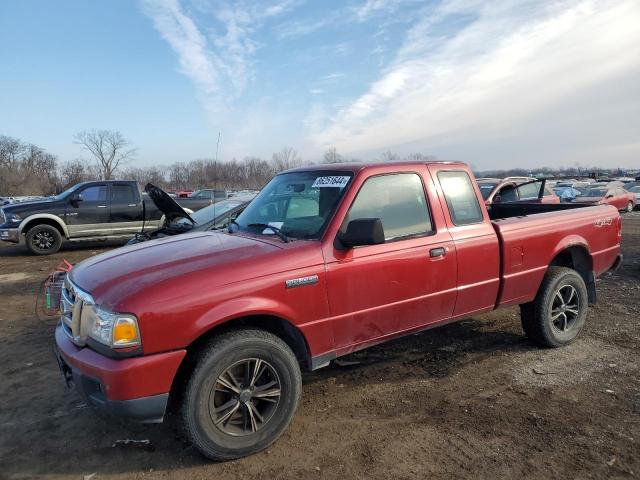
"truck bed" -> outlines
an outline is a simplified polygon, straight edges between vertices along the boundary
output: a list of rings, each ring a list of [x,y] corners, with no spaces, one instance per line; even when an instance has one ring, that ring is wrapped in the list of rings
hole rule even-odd
[[[591,263],[588,268],[588,274],[597,276],[608,270],[615,261],[619,248],[619,215],[615,207],[606,205],[552,204],[510,204],[491,207],[492,224],[498,237],[501,253],[501,271],[502,285],[496,306],[518,304],[531,301],[535,295],[535,289],[531,289],[531,285],[540,285],[548,266],[553,264],[562,265],[562,259],[555,259],[559,253],[569,248],[572,254],[581,256]]]
[[[580,203],[563,203],[555,204],[533,203],[496,203],[487,208],[491,220],[494,220],[538,214],[562,211],[594,206],[595,205]]]

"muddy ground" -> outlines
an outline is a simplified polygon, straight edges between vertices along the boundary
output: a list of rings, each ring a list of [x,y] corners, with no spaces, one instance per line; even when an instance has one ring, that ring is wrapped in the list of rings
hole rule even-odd
[[[51,349],[54,320],[39,320],[34,314],[35,293],[42,279],[63,257],[75,262],[114,246],[97,244],[68,248],[48,258],[30,257],[22,247],[0,247],[0,478],[57,478],[80,479],[95,473],[92,479],[113,478],[243,478],[381,478],[422,479],[431,478],[638,478],[640,472],[640,212],[624,216],[624,267],[599,281],[599,304],[590,309],[586,329],[572,346],[554,350],[538,350],[523,337],[517,309],[506,309],[382,345],[347,357],[360,363],[353,366],[334,366],[304,376],[303,399],[290,429],[267,451],[241,460],[218,464],[207,462],[169,425],[136,426],[95,416],[73,393],[65,390]],[[149,440],[150,446],[113,446],[117,439]]]

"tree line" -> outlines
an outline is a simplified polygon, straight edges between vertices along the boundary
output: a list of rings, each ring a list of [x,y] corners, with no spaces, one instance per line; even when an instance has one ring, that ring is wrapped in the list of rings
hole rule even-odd
[[[344,157],[333,148],[328,149],[316,162],[303,160],[292,147],[286,147],[272,155],[270,159],[249,156],[240,160],[218,161],[209,158],[178,162],[168,165],[146,166],[134,166],[137,150],[120,132],[109,130],[86,130],[75,135],[74,140],[86,153],[86,158],[63,161],[40,147],[9,136],[0,135],[0,196],[37,195],[49,195],[58,193],[81,181],[101,179],[120,179],[135,180],[141,185],[151,182],[167,190],[178,190],[208,188],[233,189],[261,189],[275,174],[288,169],[315,163],[334,163],[359,160]],[[555,175],[587,175],[592,169],[576,167],[556,169],[542,167],[534,170],[518,169],[476,172],[476,176],[528,176],[532,174]],[[403,157],[387,150],[380,155],[379,160],[384,161],[417,160],[432,160],[437,157],[418,153]],[[622,174],[614,169],[611,173]]]
[[[89,130],[75,134],[74,141],[87,153],[87,158],[61,161],[54,155],[37,146],[9,136],[0,135],[0,196],[49,195],[58,193],[79,182],[98,179],[107,180],[120,179],[135,180],[141,185],[151,182],[167,190],[177,190],[206,188],[235,189],[259,189],[276,174],[284,170],[314,163],[304,161],[291,146],[274,153],[269,160],[257,157],[246,157],[240,160],[218,161],[209,158],[178,162],[169,165],[135,166],[134,162],[137,150],[119,131],[99,130]],[[331,148],[320,158],[319,163],[335,163],[348,160]]]

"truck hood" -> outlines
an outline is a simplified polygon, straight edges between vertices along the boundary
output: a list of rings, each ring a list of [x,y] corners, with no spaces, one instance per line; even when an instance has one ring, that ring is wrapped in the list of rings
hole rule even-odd
[[[168,224],[179,218],[186,218],[191,221],[194,226],[196,223],[186,211],[170,196],[162,189],[148,182],[144,189],[158,209],[163,213]]]
[[[198,232],[185,234],[161,241],[154,240],[136,245],[126,246],[88,259],[75,266],[70,275],[70,279],[81,289],[91,294],[97,303],[113,310],[118,310],[119,306],[129,298],[146,289],[162,290],[169,296],[172,291],[172,283],[183,285],[187,282],[192,282],[200,289],[204,288],[208,289],[228,283],[253,277],[270,272],[256,268],[256,264],[261,258],[282,250],[282,248],[273,243],[243,236],[212,232]]]
[[[44,199],[10,204],[4,206],[0,205],[4,212],[8,213],[21,214],[28,213],[30,214],[37,213],[42,210],[46,211],[53,204],[59,203],[60,201],[55,199],[54,197]]]

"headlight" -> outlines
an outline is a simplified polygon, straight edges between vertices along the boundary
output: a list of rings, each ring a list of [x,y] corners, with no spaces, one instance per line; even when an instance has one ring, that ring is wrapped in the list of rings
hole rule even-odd
[[[83,325],[86,321],[86,332],[89,337],[103,344],[112,348],[120,348],[136,346],[140,345],[140,336],[136,317],[130,314],[122,314],[110,312],[95,306],[87,306],[82,309],[86,308],[90,309],[86,316],[83,310]]]
[[[5,213],[5,218],[7,223],[18,223],[22,221],[22,219],[19,215],[11,213]]]

